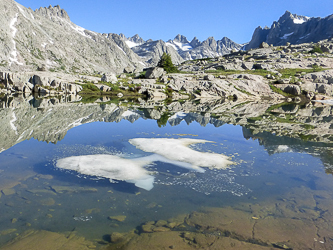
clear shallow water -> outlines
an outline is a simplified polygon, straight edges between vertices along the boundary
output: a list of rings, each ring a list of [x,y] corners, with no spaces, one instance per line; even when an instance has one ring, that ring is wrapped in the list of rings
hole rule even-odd
[[[209,124],[202,126],[195,122],[188,124],[183,121],[178,126],[172,126],[168,123],[164,126],[158,127],[155,120],[141,118],[133,123],[125,120],[118,122],[94,122],[78,126],[69,130],[63,139],[54,144],[32,139],[19,143],[0,154],[0,179],[2,194],[0,201],[1,212],[0,223],[0,243],[4,244],[19,234],[30,229],[64,233],[72,231],[96,243],[98,247],[106,246],[95,242],[103,242],[109,245],[109,235],[114,232],[126,232],[136,229],[141,230],[140,226],[150,221],[166,220],[184,214],[201,211],[206,207],[219,208],[231,208],[235,211],[248,211],[244,207],[259,206],[260,210],[252,208],[249,212],[249,219],[255,220],[267,217],[309,221],[320,221],[324,213],[333,209],[326,205],[332,202],[332,176],[325,173],[324,164],[328,162],[319,154],[330,150],[330,144],[312,143],[263,133],[249,136],[249,131],[241,126],[228,124],[218,127]],[[152,153],[142,151],[128,142],[134,138],[179,138],[202,139],[215,142],[188,146],[197,152],[209,152],[228,156],[235,164],[226,169],[208,169],[203,173],[192,171],[173,164],[158,161],[145,167],[155,178],[153,188],[149,191],[138,187],[129,182],[116,180],[112,183],[107,179],[56,168],[56,160],[72,156],[106,154],[119,156],[130,159],[148,156]],[[312,238],[318,238],[314,243],[330,246],[329,233],[316,232]],[[279,206],[278,212],[268,212],[264,215],[263,208]],[[261,241],[277,243],[274,237],[262,236]],[[315,200],[314,204],[303,204],[309,197]],[[330,216],[326,215],[324,222],[330,227]],[[290,223],[295,233],[302,229]],[[203,229],[205,222],[195,222]],[[281,201],[288,204],[278,206]],[[188,221],[189,226],[194,222]]]

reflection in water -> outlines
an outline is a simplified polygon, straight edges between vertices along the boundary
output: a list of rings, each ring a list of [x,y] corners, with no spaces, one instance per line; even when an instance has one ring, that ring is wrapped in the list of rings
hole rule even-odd
[[[333,187],[332,176],[325,174],[332,172],[332,140],[333,129],[330,106],[281,106],[263,102],[259,103],[210,102],[194,104],[190,101],[173,103],[155,107],[147,102],[131,108],[114,104],[84,104],[47,100],[31,101],[33,106],[21,99],[9,98],[0,110],[1,121],[0,132],[0,191],[0,243],[2,247],[18,235],[17,240],[3,249],[23,249],[29,244],[58,245],[57,240],[69,249],[145,249],[148,245],[153,249],[228,249],[232,247],[239,249],[333,249],[333,218]]]

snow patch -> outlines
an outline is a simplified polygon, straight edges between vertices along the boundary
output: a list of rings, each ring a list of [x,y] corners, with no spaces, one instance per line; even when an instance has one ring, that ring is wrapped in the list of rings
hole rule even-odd
[[[188,43],[186,44],[178,42],[173,41],[176,46],[180,48],[179,49],[183,51],[187,51],[192,49],[192,46]]]
[[[299,38],[298,40],[299,40],[303,39],[307,37],[312,33],[310,33],[306,34],[306,35]]]
[[[13,50],[10,54],[9,60],[10,60],[9,66],[10,65],[15,62],[16,63],[19,65],[23,65],[23,63],[18,62],[17,56],[16,41],[14,39],[16,35],[17,31],[17,27],[16,29],[15,24],[17,22],[18,18],[18,13],[16,13],[16,16],[11,20],[10,24],[10,28],[12,32],[12,42],[14,46],[13,45]]]
[[[296,24],[303,24],[303,23],[308,21],[310,18],[305,16],[301,17],[297,17],[293,19],[293,22]]]
[[[187,113],[181,112],[177,112],[177,113],[170,117],[168,120],[177,119],[178,118],[182,119],[186,117]]]
[[[10,121],[10,125],[13,130],[14,130],[16,135],[19,134],[17,132],[17,128],[14,124],[14,123],[17,119],[14,111],[13,109],[12,119]]]
[[[279,38],[281,39],[286,39],[293,34],[295,33],[293,32],[286,34],[282,37]]]
[[[22,15],[26,18],[27,18],[25,14],[23,9],[17,4],[17,6]]]
[[[41,45],[44,49],[46,47],[47,43],[42,43]]]
[[[176,46],[173,44],[168,42],[167,41],[166,46],[170,46],[174,48],[176,50],[178,50]]]
[[[138,115],[138,114],[132,111],[128,110],[126,111],[120,116],[124,117],[128,117],[134,115]]]
[[[136,43],[132,41],[125,41],[125,42],[129,48],[132,48],[138,46],[143,44],[141,43]]]
[[[119,46],[117,45],[118,48],[127,56],[127,55],[123,49]]]

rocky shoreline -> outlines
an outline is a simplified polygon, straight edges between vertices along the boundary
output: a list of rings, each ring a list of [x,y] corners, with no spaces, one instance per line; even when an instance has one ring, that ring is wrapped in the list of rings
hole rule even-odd
[[[210,59],[191,60],[183,63],[177,67],[182,73],[167,74],[161,67],[150,68],[140,73],[123,73],[118,76],[114,73],[110,72],[93,76],[81,75],[71,75],[66,73],[41,71],[35,72],[0,72],[0,93],[8,94],[17,93],[37,93],[41,95],[78,95],[83,94],[106,95],[116,95],[120,98],[124,95],[144,95],[149,98],[162,100],[168,98],[178,99],[201,98],[248,100],[271,99],[279,102],[283,100],[294,102],[331,99],[332,95],[333,71],[333,39],[322,41],[316,44],[310,43],[305,44],[280,46],[274,47],[264,43],[257,49],[235,52],[226,56]]]

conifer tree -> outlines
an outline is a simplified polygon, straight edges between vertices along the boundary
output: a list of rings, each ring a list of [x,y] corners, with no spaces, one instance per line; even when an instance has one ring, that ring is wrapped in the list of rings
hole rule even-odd
[[[178,71],[177,67],[174,66],[170,55],[164,52],[157,66],[160,67],[162,67],[166,72],[171,73],[177,73]]]

